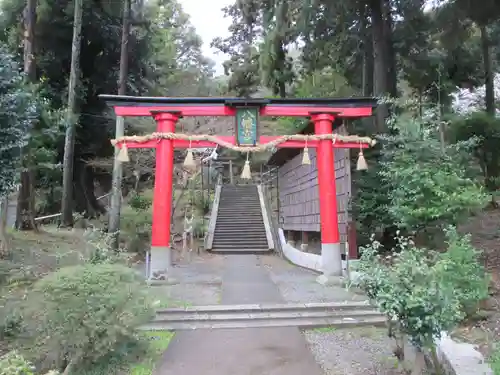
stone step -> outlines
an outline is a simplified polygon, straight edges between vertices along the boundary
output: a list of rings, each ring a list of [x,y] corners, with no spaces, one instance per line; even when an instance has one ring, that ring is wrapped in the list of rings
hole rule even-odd
[[[259,202],[257,202],[250,204],[243,204],[240,202],[223,202],[225,203],[219,205],[219,209],[228,208],[238,208],[245,209],[249,208],[252,209],[256,209],[260,210],[261,208],[261,206]]]
[[[245,233],[247,233],[251,235],[260,234],[266,234],[265,228],[264,227],[259,225],[259,226],[254,225],[252,226],[234,226],[236,225],[228,226],[220,225],[220,222],[218,226],[217,224],[214,233],[220,233],[220,234],[224,233],[230,235],[241,235]]]
[[[231,205],[226,205],[228,206],[219,207],[218,209],[218,213],[221,212],[231,213],[240,212],[257,213],[261,213],[261,209],[259,205],[258,207],[253,206],[249,206],[247,207],[243,206]]]
[[[263,219],[262,217],[258,217],[248,218],[242,216],[244,215],[236,215],[233,217],[229,216],[217,217],[216,225],[219,223],[233,223],[243,225],[250,224],[248,223],[258,224],[263,226]]]
[[[230,216],[220,216],[222,217],[217,216],[217,219],[216,224],[219,223],[235,223],[242,224],[244,225],[248,223],[252,223],[264,225],[264,220],[262,216],[246,217],[242,214],[238,215]]]
[[[246,233],[249,234],[261,234],[265,235],[266,233],[265,229],[263,227],[259,226],[240,228],[242,227],[223,227],[221,226],[217,227],[216,225],[214,233],[215,235],[224,233],[225,234],[240,234],[242,230]]]
[[[276,304],[248,305],[199,306],[169,309],[159,309],[154,320],[141,329],[164,330],[202,329],[277,327],[297,327],[305,329],[324,327],[348,327],[368,325],[378,325],[382,326],[386,324],[386,318],[372,306],[365,302],[355,302],[348,301],[339,303]]]
[[[236,247],[240,248],[242,247],[246,248],[259,247],[257,248],[267,247],[268,245],[267,239],[265,237],[261,238],[245,238],[225,237],[221,237],[219,236],[213,239],[213,247],[221,246],[224,247]]]
[[[149,330],[184,330],[207,329],[223,329],[254,328],[297,327],[304,330],[309,329],[332,327],[333,328],[345,328],[369,326],[377,326],[382,327],[386,325],[386,319],[383,317],[360,317],[355,319],[346,317],[347,318],[310,318],[290,319],[286,318],[282,319],[249,320],[224,321],[188,322],[156,322],[145,325],[140,329]]]
[[[343,300],[345,301],[327,302],[308,302],[302,303],[298,302],[292,303],[270,303],[238,304],[216,305],[201,305],[166,308],[157,309],[156,312],[160,314],[190,313],[233,313],[237,312],[241,313],[264,312],[302,311],[319,311],[360,310],[371,311],[376,308],[367,300],[361,301]]]
[[[262,212],[258,211],[237,210],[234,209],[228,210],[230,209],[223,211],[219,210],[217,213],[217,216],[227,216],[229,217],[234,216],[238,216],[234,214],[244,214],[248,217],[252,218],[253,217],[262,217]]]
[[[234,229],[260,229],[265,230],[265,228],[262,220],[248,220],[245,222],[239,222],[234,220],[220,219],[222,220],[217,220],[215,227],[221,228]]]
[[[260,248],[267,247],[268,245],[267,239],[265,237],[259,238],[249,238],[227,237],[223,237],[217,236],[213,241],[213,247],[220,246],[224,247],[251,248],[255,247]]]
[[[274,250],[267,248],[269,247],[264,248],[260,248],[250,247],[246,248],[226,247],[220,247],[213,246],[213,248],[209,250],[211,253],[218,254],[235,255],[246,254],[244,255],[253,254],[268,254],[272,252]]]
[[[222,227],[224,226],[220,226],[215,228],[214,234],[215,236],[220,235],[234,236],[232,238],[236,238],[243,235],[244,233],[248,233],[250,236],[259,235],[265,236],[266,234],[265,230],[263,228],[257,227],[252,227],[248,228],[238,227],[233,226],[228,228]]]
[[[211,251],[215,253],[238,254],[266,254],[274,251],[268,247],[270,246],[252,246],[250,245],[245,247],[243,246],[239,247],[235,246],[226,246],[218,245],[214,244]]]
[[[223,219],[225,220],[218,220],[215,224],[215,228],[220,229],[226,229],[243,230],[250,229],[255,230],[259,229],[265,231],[264,222],[261,220],[258,221],[254,220],[249,220],[245,222],[238,222],[233,220],[229,220]]]
[[[230,201],[226,202],[223,202],[219,203],[219,208],[228,208],[232,207],[247,208],[256,208],[260,209],[261,207],[260,202],[256,201],[257,202],[245,202]]]

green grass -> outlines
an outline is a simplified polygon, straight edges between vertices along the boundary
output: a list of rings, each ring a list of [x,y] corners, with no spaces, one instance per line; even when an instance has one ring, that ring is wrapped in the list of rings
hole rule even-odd
[[[165,331],[146,331],[142,333],[145,337],[146,346],[125,346],[119,350],[115,355],[111,355],[90,366],[84,366],[87,368],[76,370],[74,375],[152,375],[153,369],[156,363],[161,357],[162,353],[166,350],[175,332]]]
[[[146,356],[141,362],[132,366],[129,375],[151,375],[155,364],[160,358],[162,353],[167,349],[170,342],[174,335],[174,333],[169,331],[149,331],[144,333],[150,341],[150,346]]]
[[[336,330],[336,328],[334,327],[320,327],[312,329],[313,332],[319,332],[323,333],[332,332]]]
[[[488,360],[488,362],[490,366],[493,371],[494,375],[500,375],[500,343],[497,343],[493,352],[490,356]]]

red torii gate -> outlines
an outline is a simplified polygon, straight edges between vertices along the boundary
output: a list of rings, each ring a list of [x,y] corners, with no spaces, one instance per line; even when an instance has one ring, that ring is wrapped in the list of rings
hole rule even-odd
[[[137,97],[113,95],[99,95],[114,109],[116,116],[151,116],[157,121],[157,133],[170,134],[175,133],[176,123],[180,117],[195,116],[234,116],[236,120],[236,136],[217,136],[218,140],[232,145],[247,146],[265,145],[283,136],[257,136],[258,116],[283,116],[308,117],[313,121],[316,136],[332,135],[333,130],[332,125],[335,118],[358,118],[371,116],[377,102],[374,98],[318,99],[256,99],[234,98],[189,98]],[[171,210],[172,206],[174,148],[198,148],[215,147],[217,143],[205,140],[171,139],[175,137],[159,137],[147,140],[141,140],[125,137],[114,142],[118,148],[156,148],[156,164],[152,224],[151,267],[150,274],[167,276],[171,264],[170,243]],[[323,139],[288,140],[275,145],[282,148],[317,148],[317,163],[320,204],[322,269],[324,276],[342,276],[342,268],[337,206],[333,148],[368,148],[374,143],[367,138],[351,141],[324,137]],[[256,120],[250,126],[243,129],[243,120],[248,125],[248,118]],[[245,111],[249,117],[243,118],[240,111]]]

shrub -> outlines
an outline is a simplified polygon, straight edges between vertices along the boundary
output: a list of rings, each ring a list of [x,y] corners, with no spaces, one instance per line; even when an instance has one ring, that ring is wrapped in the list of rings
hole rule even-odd
[[[128,241],[128,251],[140,252],[141,248],[144,249],[148,246],[151,237],[152,219],[152,209],[138,211],[128,206],[123,206],[120,219],[120,226],[122,233],[126,234]],[[131,245],[136,244],[135,248]]]
[[[438,121],[431,117],[419,119],[404,114],[392,120],[391,134],[379,136],[381,148],[377,154],[378,160],[368,172],[359,177],[357,195],[353,201],[353,211],[367,233],[383,233],[386,229],[398,228],[408,233],[416,233],[427,245],[435,244],[446,226],[459,224],[473,212],[483,208],[488,202],[487,194],[471,175],[471,142],[459,142],[453,145],[443,146],[436,134]]]
[[[85,264],[85,265],[63,268],[45,277],[36,283],[27,298],[25,333],[34,338],[26,348],[35,359],[45,366],[62,368],[66,365],[75,365],[90,361],[94,361],[110,353],[121,343],[131,340],[135,340],[136,328],[150,319],[152,314],[145,285],[136,272],[124,266],[112,264]]]
[[[390,334],[396,338],[407,337],[418,347],[435,350],[434,338],[439,338],[442,332],[451,330],[464,318],[468,308],[475,307],[487,292],[488,283],[484,270],[477,261],[477,251],[471,246],[468,236],[459,236],[454,228],[447,228],[446,233],[449,253],[441,254],[416,247],[412,240],[400,236],[396,238],[397,246],[393,251],[396,255],[384,258],[379,254],[380,243],[373,241],[371,245],[364,248],[358,267],[360,274],[356,284],[365,291],[369,296],[387,316],[390,322]]]
[[[433,344],[433,339],[459,322],[463,317],[459,302],[449,284],[445,285],[440,284],[442,278],[439,274],[440,268],[435,268],[432,263],[433,253],[427,250],[417,248],[409,238],[397,237],[398,249],[393,249],[397,254],[384,260],[378,253],[379,244],[375,241],[371,246],[364,248],[359,267],[360,277],[358,282],[360,287],[376,302],[382,312],[386,314],[391,321],[395,318],[398,323],[398,330],[409,337],[412,342],[419,347],[426,347]]]
[[[496,343],[494,346],[493,351],[489,358],[488,357],[488,362],[493,371],[493,375],[500,375],[500,343]]]
[[[471,245],[470,239],[470,235],[459,236],[455,227],[450,227],[445,230],[447,241],[447,251],[443,253],[439,254],[436,266],[442,268],[441,272],[442,278],[441,283],[446,284],[455,291],[456,297],[462,306],[462,310],[468,315],[475,313],[478,307],[478,302],[488,298],[489,282],[489,278],[479,260],[480,252]]]
[[[35,367],[30,363],[17,352],[16,351],[12,351],[0,357],[0,375],[34,375]]]
[[[386,138],[394,146],[388,150],[388,160],[382,162],[382,167],[379,175],[383,178],[391,181],[392,188],[389,193],[390,203],[388,209],[398,225],[411,231],[417,231],[439,229],[451,224],[455,225],[468,216],[470,212],[484,207],[489,199],[477,183],[466,177],[464,167],[457,163],[454,153],[454,149],[443,150],[438,140],[432,133],[419,130],[422,124],[417,121],[407,120],[399,125],[398,130],[399,135]]]
[[[495,118],[484,112],[473,112],[468,115],[456,118],[451,121],[450,134],[453,140],[457,142],[472,139],[476,139],[477,141],[472,151],[474,156],[478,161],[483,173],[486,188],[490,191],[494,191],[499,187],[500,169],[500,149],[498,145],[500,141],[500,118]]]
[[[137,193],[133,193],[128,202],[130,206],[134,209],[139,211],[144,210],[148,210],[152,205],[152,198]]]

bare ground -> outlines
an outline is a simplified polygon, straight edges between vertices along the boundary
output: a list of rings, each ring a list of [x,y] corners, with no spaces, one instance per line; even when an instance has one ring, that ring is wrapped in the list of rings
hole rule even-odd
[[[487,356],[490,354],[494,344],[500,342],[500,224],[500,209],[489,209],[477,216],[471,217],[467,223],[459,228],[462,233],[470,233],[472,244],[477,248],[483,251],[483,258],[484,264],[491,276],[492,280],[489,300],[484,303],[483,310],[481,316],[483,319],[477,321],[469,322],[455,331],[454,336],[468,342],[475,344],[481,352]]]

